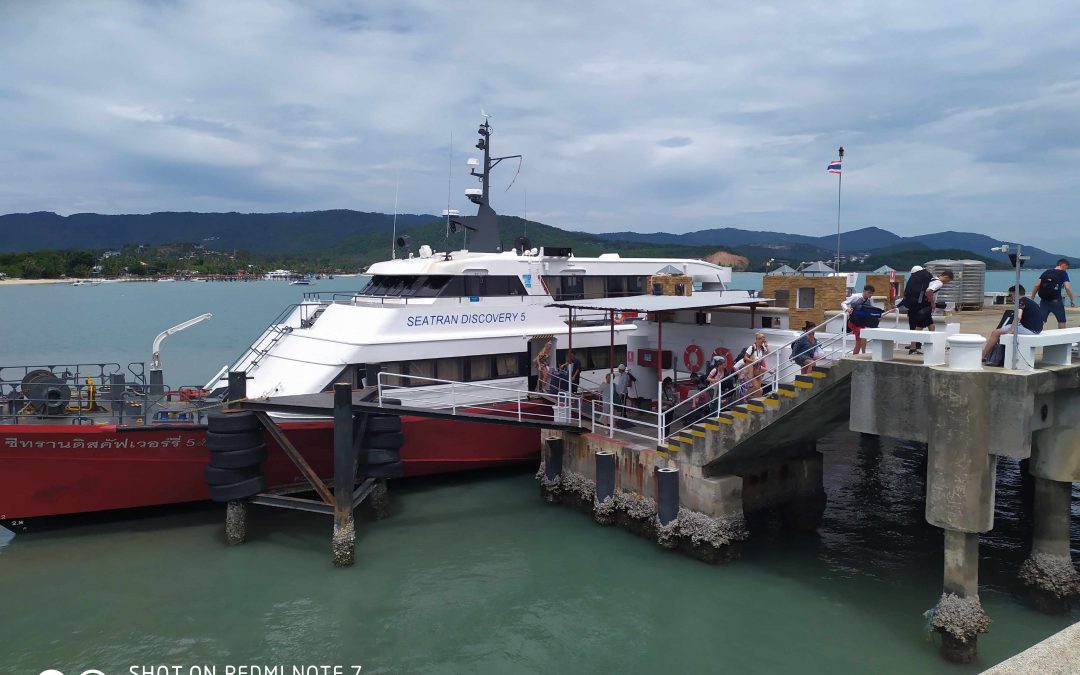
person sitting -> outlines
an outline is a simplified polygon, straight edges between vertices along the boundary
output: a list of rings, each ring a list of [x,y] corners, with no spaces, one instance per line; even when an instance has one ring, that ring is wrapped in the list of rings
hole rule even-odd
[[[1014,302],[1014,294],[1019,293],[1019,317],[1016,327],[1017,335],[1035,335],[1041,333],[1044,325],[1043,314],[1040,307],[1031,299],[1026,296],[1026,288],[1021,284],[1019,287],[1013,286],[1008,289],[1008,302]],[[1001,336],[1011,334],[1013,330],[1013,322],[1010,318],[1005,324],[991,332],[983,349],[982,354],[983,363],[987,362],[991,354],[1000,342]]]
[[[805,375],[811,373],[814,366],[818,359],[817,355],[819,348],[816,336],[816,324],[808,320],[804,327],[804,334],[792,343],[791,348],[792,360],[801,367],[801,373]]]
[[[865,353],[867,341],[861,337],[861,331],[863,324],[855,314],[859,310],[864,308],[873,307],[872,296],[876,289],[871,285],[866,285],[861,293],[852,295],[841,303],[841,309],[849,316],[848,327],[855,337],[855,347],[852,355]]]

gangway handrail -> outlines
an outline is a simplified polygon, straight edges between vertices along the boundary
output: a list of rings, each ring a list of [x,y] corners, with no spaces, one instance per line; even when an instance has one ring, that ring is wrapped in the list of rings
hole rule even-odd
[[[765,383],[768,375],[774,392],[778,390],[782,372],[789,372],[787,368],[803,368],[792,360],[803,353],[793,355],[783,363],[779,363],[781,351],[812,332],[818,331],[820,327],[814,327],[803,332],[741,368],[705,388],[692,393],[688,401],[708,391],[710,397],[706,402],[691,408],[679,416],[666,421],[666,415],[687,402],[683,401],[664,409],[662,395],[662,383],[658,383],[658,395],[655,413],[646,412],[646,420],[629,418],[626,404],[616,405],[613,400],[614,383],[605,384],[610,390],[604,400],[593,401],[591,408],[594,432],[597,427],[597,418],[607,421],[599,426],[611,437],[618,433],[654,440],[658,447],[663,447],[670,434],[666,433],[668,427],[673,429],[692,415],[697,414],[695,420],[713,417],[744,403],[754,397],[747,392],[725,403],[722,395],[725,383],[738,382],[757,382],[758,386]],[[820,350],[828,355],[845,355],[848,351],[848,336],[847,323],[845,320],[842,332],[814,344],[813,351]],[[656,430],[655,434],[650,436],[624,429],[616,429],[615,419],[626,420],[636,425]],[[754,376],[744,379],[739,377],[744,369],[756,370],[760,365],[766,366],[769,358],[778,360],[773,370],[766,369]],[[616,408],[622,408],[622,416],[616,414]],[[647,417],[655,417],[655,423],[647,421]],[[699,415],[703,408],[708,412],[704,415]],[[711,412],[715,401],[717,411]],[[598,405],[605,407],[597,411]],[[835,348],[838,342],[841,349]]]
[[[431,389],[419,389],[420,396],[410,396],[408,402],[414,404],[420,403],[422,407],[437,407],[448,408],[456,415],[459,409],[478,410],[492,410],[503,414],[507,410],[491,407],[495,403],[516,403],[516,414],[519,421],[529,416],[541,416],[522,410],[522,401],[528,401],[533,393],[528,388],[522,389],[497,385],[444,379],[382,371],[377,374],[377,400],[382,406],[384,398],[394,398],[389,393],[401,390],[410,391],[418,391],[414,387],[392,384],[386,381],[389,378],[420,382],[428,386],[449,385],[450,401],[424,398],[422,394]],[[568,415],[568,422],[581,422],[582,398],[580,394],[561,393],[556,399],[558,411]],[[478,389],[487,392],[500,392],[487,399],[460,399],[465,393],[460,390]],[[446,393],[444,389],[434,393]]]

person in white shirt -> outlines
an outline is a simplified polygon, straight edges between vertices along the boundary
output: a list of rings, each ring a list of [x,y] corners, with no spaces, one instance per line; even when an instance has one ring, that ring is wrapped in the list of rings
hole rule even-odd
[[[852,315],[855,310],[861,307],[874,307],[872,300],[872,296],[876,288],[871,285],[866,285],[861,293],[855,294],[851,296],[841,303],[841,308],[845,313],[849,315],[848,324],[848,329],[852,332],[855,337],[855,347],[853,353],[855,355],[866,352],[866,340],[861,337],[861,331],[862,325],[853,320]]]

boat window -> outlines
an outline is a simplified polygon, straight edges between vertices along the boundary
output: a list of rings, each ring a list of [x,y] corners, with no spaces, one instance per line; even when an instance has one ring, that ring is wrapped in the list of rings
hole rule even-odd
[[[592,299],[605,297],[606,289],[605,278],[600,276],[587,276],[583,278],[584,297],[588,299]]]
[[[479,297],[484,295],[484,287],[487,276],[469,275],[464,277],[464,295],[468,297]]]
[[[454,381],[462,381],[463,377],[463,360],[460,358],[445,358],[436,360],[436,377],[440,379]]]
[[[501,276],[489,276],[483,278],[483,295],[488,296],[505,296],[510,295],[510,286],[509,281],[510,277]]]
[[[482,355],[468,357],[469,374],[469,380],[473,381],[480,380],[492,379],[491,357],[488,355]]]
[[[562,301],[584,299],[584,294],[583,275],[548,275],[543,278],[551,295],[555,301]]]
[[[449,275],[432,275],[423,277],[423,282],[417,289],[415,295],[418,297],[437,297],[451,278]]]
[[[394,373],[404,375],[409,375],[408,362],[386,362],[381,365],[381,373]],[[389,375],[381,375],[380,381],[385,385],[390,386],[407,386],[408,379]]]
[[[423,359],[409,362],[409,374],[415,378],[434,378],[436,365],[434,359]],[[431,382],[419,379],[410,379],[407,386],[423,386],[435,384]]]
[[[465,287],[464,277],[458,276],[452,276],[447,281],[439,293],[439,297],[461,297],[465,295],[464,291]]]
[[[606,346],[602,347],[597,347],[589,348],[588,353],[588,365],[583,367],[591,369],[607,369],[609,365],[610,348]]]
[[[496,364],[497,377],[517,377],[519,374],[519,361],[518,354],[514,353],[510,354],[500,354],[495,356]]]

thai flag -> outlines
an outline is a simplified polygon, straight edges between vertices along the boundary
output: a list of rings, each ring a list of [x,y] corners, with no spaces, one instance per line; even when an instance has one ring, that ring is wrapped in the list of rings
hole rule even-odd
[[[828,173],[838,174],[842,174],[841,167],[841,160],[838,159],[833,161],[828,164],[827,169]]]

